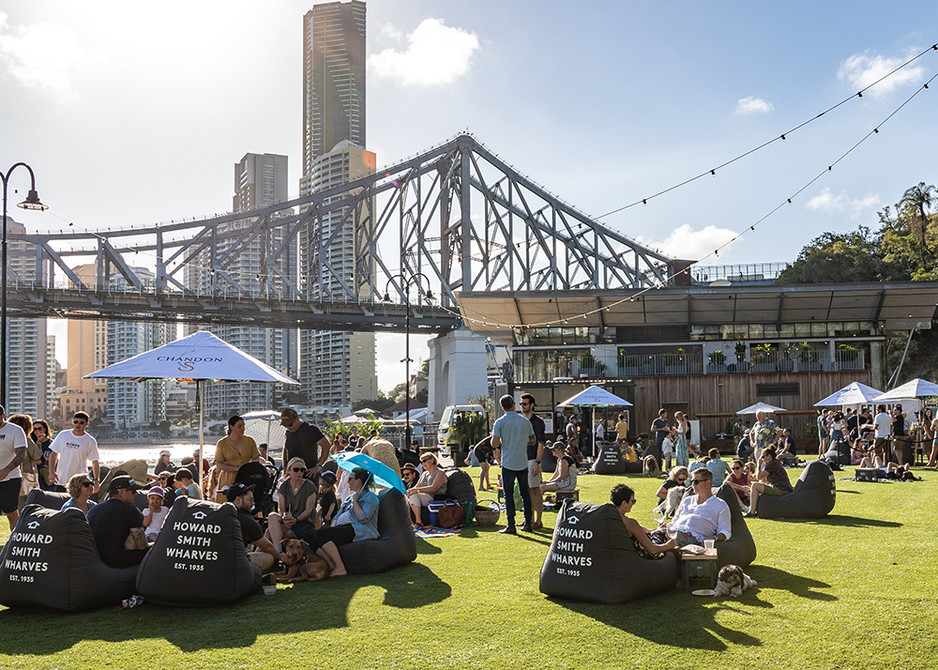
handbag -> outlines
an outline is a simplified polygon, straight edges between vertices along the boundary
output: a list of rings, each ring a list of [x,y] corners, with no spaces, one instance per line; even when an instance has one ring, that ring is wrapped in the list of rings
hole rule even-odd
[[[455,500],[444,500],[444,506],[438,513],[438,526],[441,528],[456,528],[464,525],[465,519],[465,511],[461,504]]]

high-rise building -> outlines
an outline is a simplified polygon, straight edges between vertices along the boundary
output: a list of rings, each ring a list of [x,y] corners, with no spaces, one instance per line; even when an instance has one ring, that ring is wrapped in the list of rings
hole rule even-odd
[[[300,195],[306,195],[375,173],[375,154],[365,150],[365,58],[366,8],[364,2],[354,0],[346,3],[336,2],[317,4],[304,16],[304,123],[303,127],[304,171],[300,186]],[[375,339],[373,333],[350,333],[326,331],[303,331],[301,335],[301,379],[303,390],[312,406],[331,413],[347,413],[356,401],[375,398],[378,392],[375,371]],[[338,292],[340,283],[360,289],[363,277],[371,274],[371,262],[363,252],[374,235],[370,207],[353,213],[343,210],[318,218],[316,227],[309,226],[300,234],[300,262],[307,299],[346,299],[348,294]],[[321,271],[324,260],[332,268],[327,272]]]
[[[107,383],[107,420],[110,425],[120,429],[143,428],[161,421],[166,418],[165,397],[166,380],[154,380],[139,382],[129,379],[109,379]],[[107,364],[112,365],[165,344],[172,340],[175,327],[169,324],[152,321],[144,322],[134,322],[113,320],[106,322],[106,340]],[[132,270],[147,285],[152,285],[155,275],[147,268],[136,267]],[[127,287],[126,279],[117,273],[108,281],[111,290],[119,290]]]
[[[75,411],[84,411],[90,415],[92,419],[105,419],[107,415],[107,379],[101,378],[86,379],[85,376],[107,365],[107,321],[68,319],[67,324],[67,341],[68,361],[65,391],[60,396],[59,403],[61,419],[69,419]],[[73,272],[85,286],[95,286],[97,281],[97,266],[94,262],[72,268]]]
[[[7,358],[3,372],[6,376],[6,416],[16,413],[25,413],[35,417],[46,416],[47,407],[46,352],[47,322],[45,318],[11,317],[7,319],[6,345]],[[12,287],[12,282],[33,282],[40,276],[51,282],[51,265],[43,268],[41,273],[37,273],[35,250],[33,246],[8,237],[8,260],[9,264],[8,285]],[[7,216],[7,233],[25,234],[25,226]]]
[[[366,146],[365,127],[365,67],[366,5],[363,1],[353,0],[347,3],[335,2],[317,4],[304,16],[303,145],[303,175],[310,175],[315,160],[321,155],[330,151],[341,141],[347,140],[362,147]]]
[[[232,257],[225,264],[224,273],[260,295],[266,292],[277,293],[285,286],[284,277],[268,269],[266,263],[267,254],[274,250],[265,246],[264,235],[247,238],[243,232],[254,223],[254,219],[242,219],[218,226],[215,258]],[[233,211],[250,211],[288,200],[288,158],[282,155],[248,153],[235,165]],[[221,325],[207,328],[221,339],[290,376],[298,375],[298,330],[285,328],[263,328]],[[235,413],[275,408],[281,404],[279,395],[284,390],[273,384],[230,383],[207,385],[205,389],[205,411],[208,416],[221,417]],[[190,288],[206,292],[211,290],[212,274],[211,261],[206,256],[190,264],[185,276]],[[277,260],[278,267],[290,282],[296,283],[298,271],[296,249],[294,245],[284,251]],[[270,246],[279,247],[284,241],[275,227]],[[195,327],[189,327],[186,332],[194,332]]]

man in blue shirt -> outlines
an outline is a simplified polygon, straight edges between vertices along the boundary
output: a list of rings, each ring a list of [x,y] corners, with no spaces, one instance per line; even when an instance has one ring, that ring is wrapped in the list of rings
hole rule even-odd
[[[527,448],[529,437],[534,436],[534,431],[531,421],[516,412],[514,397],[505,394],[500,400],[500,404],[505,414],[494,423],[491,442],[496,460],[501,465],[502,483],[505,496],[508,525],[499,532],[505,534],[518,534],[515,525],[515,513],[514,488],[516,479],[521,495],[525,522],[521,530],[532,532],[532,507],[528,481],[528,469]]]

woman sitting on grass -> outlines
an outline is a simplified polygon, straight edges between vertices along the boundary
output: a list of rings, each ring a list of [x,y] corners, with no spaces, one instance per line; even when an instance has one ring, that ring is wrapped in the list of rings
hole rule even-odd
[[[577,483],[577,470],[574,458],[569,455],[564,453],[565,447],[561,441],[555,441],[550,448],[553,455],[557,460],[557,465],[551,479],[541,485],[541,492],[571,491],[576,489]]]
[[[633,489],[625,484],[618,484],[611,489],[610,500],[620,513],[624,524],[629,533],[636,551],[642,557],[648,559],[660,559],[666,551],[678,548],[677,542],[673,537],[664,544],[656,544],[650,539],[649,535],[652,531],[643,527],[635,520],[627,516],[636,502]]]

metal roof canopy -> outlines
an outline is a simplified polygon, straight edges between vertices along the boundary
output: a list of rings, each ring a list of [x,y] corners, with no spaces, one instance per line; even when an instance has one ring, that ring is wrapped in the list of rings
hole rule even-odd
[[[498,338],[510,337],[510,327],[499,324],[530,326],[551,322],[553,327],[699,325],[737,323],[776,323],[848,321],[866,321],[885,322],[886,330],[930,329],[938,303],[938,282],[904,282],[899,283],[803,285],[773,285],[714,287],[670,287],[651,290],[629,300],[629,292],[619,290],[599,290],[544,292],[463,292],[456,295],[461,312],[472,331]]]

